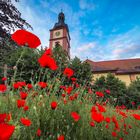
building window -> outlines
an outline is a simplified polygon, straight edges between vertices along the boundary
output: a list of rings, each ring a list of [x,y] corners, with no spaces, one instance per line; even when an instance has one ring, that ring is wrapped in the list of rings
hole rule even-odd
[[[60,42],[58,40],[56,43],[55,41],[55,46],[56,48],[60,46]]]
[[[135,66],[135,70],[136,69],[140,70],[140,66]]]

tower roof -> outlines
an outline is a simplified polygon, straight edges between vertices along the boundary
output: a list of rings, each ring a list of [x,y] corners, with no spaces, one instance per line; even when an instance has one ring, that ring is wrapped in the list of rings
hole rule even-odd
[[[58,15],[58,22],[56,23],[55,24],[53,28],[54,29],[56,29],[62,27],[66,27],[66,28],[68,31],[69,32],[68,26],[65,22],[65,16],[63,12],[61,11]]]

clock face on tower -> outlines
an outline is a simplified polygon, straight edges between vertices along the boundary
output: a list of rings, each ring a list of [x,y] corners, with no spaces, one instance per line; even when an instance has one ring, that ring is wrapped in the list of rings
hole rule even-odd
[[[60,32],[58,31],[54,34],[58,37],[60,34]]]

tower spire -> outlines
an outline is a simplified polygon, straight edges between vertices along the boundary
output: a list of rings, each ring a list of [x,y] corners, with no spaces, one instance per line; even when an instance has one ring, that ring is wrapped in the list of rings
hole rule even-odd
[[[64,23],[65,21],[65,16],[63,12],[61,11],[58,16],[58,23]]]

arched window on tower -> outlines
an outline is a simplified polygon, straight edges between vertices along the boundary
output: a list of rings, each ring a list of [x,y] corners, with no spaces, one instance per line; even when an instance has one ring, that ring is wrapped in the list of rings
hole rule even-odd
[[[60,46],[60,42],[58,40],[56,43],[55,41],[55,46],[56,48]]]
[[[136,71],[137,70],[140,70],[140,66],[135,66]]]

